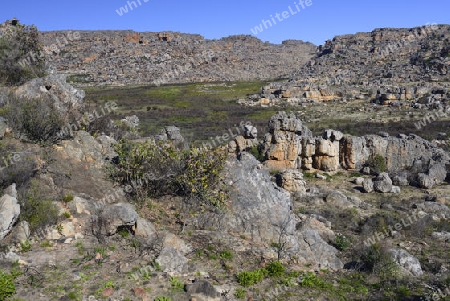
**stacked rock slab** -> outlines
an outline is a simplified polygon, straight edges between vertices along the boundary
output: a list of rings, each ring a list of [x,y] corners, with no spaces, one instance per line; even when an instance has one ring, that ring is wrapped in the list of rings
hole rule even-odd
[[[314,137],[309,129],[302,125],[301,121],[292,113],[279,112],[269,120],[269,132],[264,136],[262,152],[266,160],[263,164],[273,171],[279,171],[287,169],[303,169],[308,170],[315,169],[330,172],[336,171],[341,168],[359,170],[363,168],[378,155],[382,156],[386,162],[386,171],[394,178],[398,175],[410,184],[425,188],[431,188],[435,185],[441,183],[446,179],[447,173],[446,167],[450,162],[450,157],[448,153],[438,147],[433,143],[412,134],[393,137],[385,133],[377,135],[369,135],[358,137],[347,135],[335,130],[326,130],[322,137]]]

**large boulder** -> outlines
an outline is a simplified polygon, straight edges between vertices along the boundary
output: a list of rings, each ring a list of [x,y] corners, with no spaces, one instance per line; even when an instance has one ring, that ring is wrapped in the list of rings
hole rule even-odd
[[[4,195],[0,199],[0,240],[6,237],[11,231],[20,214],[20,206],[17,200],[17,194],[15,184],[13,184],[7,188]]]
[[[83,107],[83,101],[85,97],[85,93],[83,90],[75,88],[66,82],[66,75],[60,74],[51,74],[43,78],[35,78],[15,89],[15,94],[20,97],[24,97],[32,99],[36,98],[49,97],[53,100],[55,107],[62,116],[68,116],[68,114],[76,114],[76,110],[73,109],[79,109]],[[79,118],[81,115],[76,115],[71,117]]]
[[[270,173],[251,155],[243,153],[237,158],[229,157],[225,165],[224,180],[229,187],[231,203],[229,213],[219,214],[204,214],[194,219],[191,223],[202,230],[217,231],[228,233],[233,237],[236,233],[251,238],[252,242],[261,246],[263,254],[269,254],[274,249],[270,247],[273,242],[281,242],[284,247],[278,256],[285,257],[298,257],[302,263],[310,263],[316,266],[320,265],[326,268],[338,268],[343,267],[336,255],[337,250],[322,240],[316,230],[308,229],[296,231],[296,217],[291,211],[292,205],[290,201],[290,194],[285,190],[276,186],[271,180]]]
[[[392,181],[387,173],[380,173],[373,181],[374,185],[374,189],[376,192],[387,193],[392,192]]]
[[[429,172],[423,173],[419,173],[417,177],[417,179],[419,187],[427,189],[431,189],[432,188],[436,185],[441,183],[446,179],[447,175],[447,171],[445,165],[441,163],[437,163],[435,164],[431,164],[431,166],[428,171]]]
[[[306,183],[303,179],[303,174],[298,170],[294,169],[290,169],[281,172],[276,175],[276,181],[278,186],[283,188],[288,191],[293,192],[306,193]]]
[[[100,235],[111,235],[115,234],[120,227],[129,227],[130,229],[135,226],[138,218],[139,217],[135,210],[134,206],[128,203],[118,203],[111,205],[107,206],[103,209],[98,217],[96,225],[94,229],[95,234]]]
[[[395,248],[394,249],[390,249],[389,248],[388,253],[391,257],[399,266],[401,270],[404,274],[411,275],[416,277],[420,277],[424,274],[423,273],[419,260],[413,256],[403,249]]]
[[[198,280],[193,283],[187,284],[185,288],[185,290],[188,295],[190,299],[188,300],[195,300],[193,299],[200,301],[202,300],[207,301],[220,301],[221,299],[221,295],[211,283],[206,280]]]
[[[170,247],[164,247],[155,261],[158,263],[162,270],[164,272],[181,275],[188,273],[188,259],[178,250],[174,248]]]

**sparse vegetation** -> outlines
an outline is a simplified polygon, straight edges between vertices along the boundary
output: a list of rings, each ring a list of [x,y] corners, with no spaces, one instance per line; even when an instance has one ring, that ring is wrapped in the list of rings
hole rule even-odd
[[[53,204],[52,200],[46,198],[40,190],[38,183],[33,180],[30,186],[26,193],[21,200],[21,208],[20,219],[28,222],[31,232],[33,233],[39,230],[40,231],[44,230],[47,226],[56,225],[59,220],[59,211],[55,204]]]
[[[59,140],[60,138],[58,134],[64,122],[54,106],[54,101],[50,95],[36,99],[31,99],[24,97],[17,97],[12,95],[9,96],[7,108],[4,112],[4,117],[8,120],[8,124],[18,133],[26,136],[31,141],[42,144],[50,144]]]
[[[0,83],[11,85],[18,85],[34,77],[38,77],[44,75],[44,70],[45,60],[43,54],[43,49],[42,44],[39,38],[39,33],[36,27],[32,25],[28,26],[20,24],[15,25],[17,26],[10,27],[4,36],[0,38]]]

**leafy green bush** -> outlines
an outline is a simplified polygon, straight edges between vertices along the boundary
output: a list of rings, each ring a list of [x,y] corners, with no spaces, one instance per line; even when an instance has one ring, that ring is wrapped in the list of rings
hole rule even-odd
[[[268,270],[268,275],[271,277],[278,277],[282,276],[285,272],[285,268],[282,263],[278,261],[274,261],[274,262],[269,263],[266,268],[267,272]]]
[[[42,231],[48,226],[57,224],[59,219],[59,211],[57,206],[50,200],[45,198],[42,194],[40,190],[37,182],[32,181],[30,187],[26,192],[24,197],[20,198],[21,200],[21,208],[20,219],[29,222],[30,231],[33,233],[37,231]]]
[[[183,291],[184,289],[184,285],[183,281],[182,281],[176,277],[171,277],[169,280],[170,284],[171,282],[172,290],[177,291]]]
[[[338,250],[343,251],[347,250],[351,245],[351,243],[349,239],[345,236],[341,234],[337,234],[336,236],[334,245]]]
[[[266,269],[262,268],[254,271],[247,271],[241,272],[237,274],[238,283],[244,287],[248,287],[260,282],[268,275],[268,271]]]
[[[245,299],[246,295],[246,290],[242,288],[237,288],[234,294],[234,296],[238,299]]]
[[[44,58],[42,44],[39,40],[39,34],[37,28],[34,26],[25,26],[21,24],[17,24],[16,26],[9,26],[3,37],[0,37],[0,82],[9,85],[18,85],[33,77],[39,77],[44,74],[45,56]]]
[[[377,276],[383,279],[391,279],[397,277],[399,271],[399,267],[394,260],[380,244],[374,244],[365,249],[365,253],[362,254],[362,259],[365,264],[367,269]]]
[[[383,155],[378,154],[376,155],[368,161],[368,165],[376,172],[374,173],[380,173],[385,172],[387,171],[386,160]]]
[[[228,250],[225,250],[220,253],[220,257],[224,259],[232,260],[234,256],[232,251]]]
[[[302,275],[302,278],[299,284],[302,286],[309,287],[324,290],[331,290],[334,286],[330,283],[329,283],[318,277],[315,273],[311,272],[307,272]]]
[[[263,162],[267,159],[265,157],[262,153],[261,147],[259,146],[255,146],[250,149],[250,152],[258,161]]]
[[[122,140],[116,145],[116,151],[119,156],[118,162],[115,166],[112,176],[115,180],[126,185],[132,185],[139,201],[143,201],[148,195],[157,196],[175,193],[199,205],[211,205],[219,207],[224,203],[226,196],[220,186],[220,173],[225,163],[226,153],[221,150],[204,150],[191,149],[180,151],[170,144],[158,143],[153,144],[149,142],[139,143]]]
[[[56,110],[53,103],[54,102],[49,95],[42,98],[32,99],[16,97],[10,94],[8,101],[8,106],[4,117],[8,120],[8,124],[18,133],[25,134],[27,138],[36,143],[55,143],[59,138],[58,134],[60,129],[63,125],[64,121]]]
[[[7,300],[5,299],[15,294],[16,290],[16,287],[14,281],[15,280],[13,276],[0,270],[0,301]]]

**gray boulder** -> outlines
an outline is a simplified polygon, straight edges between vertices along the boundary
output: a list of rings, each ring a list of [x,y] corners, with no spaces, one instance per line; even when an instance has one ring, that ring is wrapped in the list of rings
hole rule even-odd
[[[98,217],[98,227],[96,230],[98,234],[108,235],[112,235],[116,233],[119,227],[126,226],[132,227],[135,226],[138,218],[139,217],[135,210],[134,206],[128,203],[119,203],[111,205],[105,207]]]
[[[276,181],[278,186],[283,188],[288,191],[293,192],[306,193],[306,183],[303,179],[303,175],[299,170],[295,169],[290,169],[281,172],[276,175]]]
[[[50,97],[54,102],[55,107],[61,115],[73,114],[73,108],[81,108],[83,105],[83,101],[85,97],[85,93],[83,90],[75,88],[66,82],[66,75],[60,74],[51,74],[43,78],[35,78],[26,83],[15,90],[16,95],[32,99],[42,97]],[[77,118],[80,116],[74,116]]]
[[[13,241],[16,243],[21,243],[29,239],[30,237],[30,231],[28,222],[24,221],[21,221],[21,222],[17,224],[18,225],[14,227],[11,233],[12,233]]]
[[[416,209],[420,210],[429,214],[431,214],[439,218],[449,219],[450,217],[450,208],[447,206],[443,204],[436,202],[425,202],[421,203],[412,205],[414,209]]]
[[[446,179],[447,175],[447,171],[445,165],[440,163],[434,163],[430,168],[427,173],[419,173],[417,177],[418,183],[418,185],[422,188],[429,189],[433,188],[436,185],[441,183]]]
[[[408,186],[409,184],[408,176],[406,172],[400,172],[392,177],[392,181],[394,185],[399,186]]]
[[[326,243],[320,236],[317,231],[312,229],[304,228],[297,235],[300,246],[301,252],[296,254],[301,262],[311,263],[318,266],[320,268],[338,270],[343,268],[343,264],[341,260],[337,257],[338,250]]]
[[[373,179],[365,179],[363,183],[363,188],[366,193],[370,193],[373,192],[374,188],[374,184],[372,180]]]
[[[333,191],[326,196],[326,202],[340,209],[343,209],[350,208],[354,207],[353,203],[348,200],[347,196],[346,196],[342,193],[338,191]]]
[[[373,181],[374,185],[374,189],[376,192],[387,193],[388,193],[392,191],[392,181],[387,173],[380,173]]]
[[[163,272],[173,273],[181,275],[188,273],[188,259],[179,251],[171,247],[164,247],[155,261],[159,264]]]
[[[0,198],[0,240],[7,236],[11,231],[14,224],[17,220],[20,214],[20,206],[16,198],[17,194],[15,184],[13,184],[5,190],[5,194]]]
[[[396,248],[394,249],[387,250],[393,260],[400,266],[401,271],[408,275],[411,275],[416,277],[420,277],[424,274],[423,273],[419,260],[413,256],[403,249]]]
[[[209,301],[220,301],[221,299],[221,295],[211,283],[206,280],[197,280],[193,283],[185,285],[185,290],[191,299],[195,298],[195,300],[202,301],[200,300]]]
[[[326,268],[341,268],[342,264],[336,256],[337,250],[322,240],[316,230],[307,229],[296,232],[296,217],[291,211],[290,193],[278,187],[271,181],[271,177],[267,169],[262,168],[260,163],[251,155],[243,153],[237,158],[229,158],[225,164],[224,181],[228,185],[232,201],[229,213],[219,214],[204,214],[194,219],[191,223],[202,230],[217,231],[224,233],[239,233],[251,238],[253,242],[262,245],[261,253],[266,254],[273,253],[273,248],[269,247],[272,243],[282,241],[285,247],[278,255],[282,258],[296,256],[303,263],[308,263],[316,266],[320,265]]]
[[[434,232],[431,234],[432,238],[433,238],[439,241],[446,242],[450,242],[450,232]]]
[[[156,229],[154,225],[150,222],[143,218],[139,217],[136,222],[135,230],[135,236],[150,239],[156,238]]]

